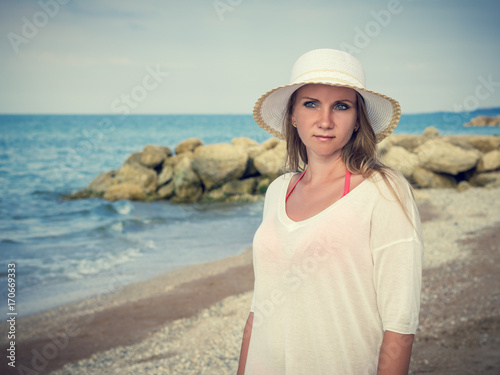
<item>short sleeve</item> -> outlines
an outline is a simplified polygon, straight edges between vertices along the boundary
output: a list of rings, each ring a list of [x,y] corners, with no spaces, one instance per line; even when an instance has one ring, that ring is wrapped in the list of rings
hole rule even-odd
[[[420,305],[421,281],[423,253],[423,244],[420,219],[416,205],[407,182],[400,179],[394,179],[390,181],[401,202],[396,197],[383,180],[378,183],[380,195],[375,204],[372,212],[370,237],[374,266],[373,280],[377,295],[377,304],[384,330],[388,330],[403,334],[411,334],[416,332]]]

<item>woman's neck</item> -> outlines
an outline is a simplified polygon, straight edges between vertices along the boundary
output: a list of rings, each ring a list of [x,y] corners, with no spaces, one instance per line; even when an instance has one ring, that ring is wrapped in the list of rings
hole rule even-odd
[[[314,184],[327,182],[342,177],[344,177],[347,169],[345,164],[340,157],[334,160],[319,160],[315,159],[309,160],[307,167],[307,171],[304,177],[308,183]]]

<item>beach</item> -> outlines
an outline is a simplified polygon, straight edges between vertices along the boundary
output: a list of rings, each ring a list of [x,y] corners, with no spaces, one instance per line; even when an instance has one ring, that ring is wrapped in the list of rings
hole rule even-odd
[[[103,286],[104,293],[92,298],[19,319],[16,325],[16,369],[3,367],[2,373],[59,374],[235,374],[237,366],[243,327],[250,308],[253,284],[252,255],[250,246],[244,253],[216,261],[186,267],[149,280],[119,288],[113,285]],[[500,244],[500,188],[471,188],[462,192],[452,189],[426,189],[414,191],[422,219],[426,251],[424,265],[420,325],[415,339],[410,374],[498,374],[500,370]],[[7,325],[2,324],[2,347],[5,343]]]

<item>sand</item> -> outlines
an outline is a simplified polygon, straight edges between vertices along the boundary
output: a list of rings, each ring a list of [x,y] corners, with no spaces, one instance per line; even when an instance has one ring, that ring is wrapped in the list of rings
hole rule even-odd
[[[242,332],[251,301],[253,282],[251,250],[237,256],[186,268],[117,290],[113,287],[107,288],[109,292],[96,297],[21,319],[17,322],[16,369],[6,366],[7,359],[2,355],[1,374],[235,374]],[[410,374],[500,374],[500,229],[500,189],[472,189],[462,192],[449,189],[417,191],[416,195],[422,219],[426,250],[420,323],[413,350]],[[7,323],[1,323],[2,354],[6,352],[5,347]]]

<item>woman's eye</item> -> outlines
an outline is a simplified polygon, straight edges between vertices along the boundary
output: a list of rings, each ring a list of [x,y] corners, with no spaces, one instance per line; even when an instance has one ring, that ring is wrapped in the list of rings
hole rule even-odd
[[[307,108],[315,108],[316,106],[316,102],[312,101],[308,101],[304,103],[304,106]]]
[[[346,110],[350,108],[347,104],[341,103],[339,103],[334,106],[335,111],[336,110]]]

